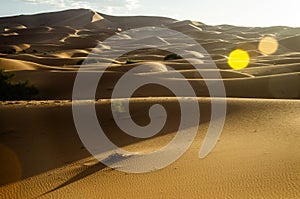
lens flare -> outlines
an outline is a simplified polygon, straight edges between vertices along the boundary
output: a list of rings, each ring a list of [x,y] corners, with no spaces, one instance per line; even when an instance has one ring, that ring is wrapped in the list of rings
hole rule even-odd
[[[260,40],[258,48],[261,53],[265,55],[269,55],[273,54],[277,51],[279,46],[278,42],[275,38],[270,36],[267,36],[265,37]]]
[[[231,52],[228,59],[228,63],[230,67],[236,70],[239,70],[245,68],[249,65],[250,61],[250,57],[249,55],[246,51],[239,49],[238,49]]]

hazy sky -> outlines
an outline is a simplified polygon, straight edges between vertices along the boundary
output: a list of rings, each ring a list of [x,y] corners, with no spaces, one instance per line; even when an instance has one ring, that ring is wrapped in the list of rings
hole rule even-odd
[[[247,26],[271,26],[278,25],[295,26],[300,27],[300,0],[214,0],[142,0],[61,0],[0,0],[2,3],[0,7],[0,15],[3,16],[36,13],[76,8],[89,8],[106,14],[117,15],[152,15],[165,16],[181,20],[188,19],[199,21],[208,24],[229,24]]]

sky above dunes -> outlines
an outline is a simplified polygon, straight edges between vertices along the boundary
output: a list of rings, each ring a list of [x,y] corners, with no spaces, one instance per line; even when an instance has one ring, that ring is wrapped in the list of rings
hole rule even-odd
[[[221,24],[227,24],[245,26],[273,26],[280,25],[300,27],[300,14],[299,10],[300,4],[300,0],[286,0],[282,1],[266,0],[249,0],[247,1],[237,0],[177,0],[167,1],[157,0],[76,0],[11,0],[7,1],[1,0],[2,4],[0,8],[0,16],[6,16],[37,13],[67,9],[82,8],[89,8],[106,14],[117,15],[152,15],[169,17],[181,20],[188,19],[202,22],[208,24],[214,25]]]

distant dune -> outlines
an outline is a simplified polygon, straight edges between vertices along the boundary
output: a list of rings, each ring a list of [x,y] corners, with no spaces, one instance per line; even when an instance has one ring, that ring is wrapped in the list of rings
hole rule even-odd
[[[229,97],[289,98],[300,98],[299,65],[300,61],[299,44],[299,38],[300,28],[280,27],[259,28],[251,27],[238,27],[226,25],[212,26],[193,21],[178,21],[170,18],[141,16],[135,17],[121,17],[111,16],[84,9],[77,9],[50,13],[0,18],[0,67],[8,71],[14,71],[20,80],[27,78],[40,88],[40,98],[53,99],[71,99],[72,83],[63,83],[64,92],[51,78],[41,78],[41,76],[49,77],[49,71],[59,71],[57,78],[65,76],[74,76],[83,60],[91,51],[95,47],[107,38],[122,31],[147,26],[166,27],[183,33],[191,37],[201,44],[213,59],[219,68],[222,76],[225,81],[226,90]],[[163,64],[169,65],[179,71],[194,68],[187,62],[180,60],[170,63],[163,60],[166,52],[150,50],[143,52],[135,51],[120,60],[128,58],[141,62],[158,61]],[[240,71],[235,71],[230,68],[227,61],[230,52],[237,48],[243,49],[251,55],[251,61],[248,67]],[[279,41],[279,47],[275,54],[268,56],[262,55],[257,46],[260,40],[266,35],[272,35]],[[282,84],[282,89],[289,88],[289,93],[273,94],[266,85],[277,80]],[[111,70],[117,73],[124,72],[124,62],[118,62]],[[131,38],[134,43],[142,42],[140,49],[144,47],[142,43],[146,40],[156,43],[155,38],[143,38],[140,42],[135,38]],[[285,81],[285,75],[293,75],[293,81]],[[197,96],[208,96],[208,92],[198,92]],[[168,94],[154,92],[153,96],[160,96]],[[101,70],[101,66],[97,69],[93,66],[93,70]],[[110,97],[108,93],[101,97]],[[182,49],[185,44],[178,44]],[[29,76],[27,70],[33,71]],[[199,61],[206,60],[203,56]],[[34,75],[34,70],[40,75]],[[202,69],[206,69],[205,62]],[[168,38],[164,38],[168,41],[173,42]],[[52,90],[51,94],[46,91]],[[114,79],[114,74],[110,78]]]

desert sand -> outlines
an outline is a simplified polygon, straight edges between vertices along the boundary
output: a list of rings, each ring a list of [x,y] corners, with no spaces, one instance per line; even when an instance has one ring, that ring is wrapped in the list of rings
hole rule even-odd
[[[16,75],[15,81],[27,80],[38,88],[39,94],[31,101],[20,101],[0,102],[0,198],[193,198],[300,198],[300,116],[300,47],[300,28],[280,27],[238,27],[226,25],[212,26],[192,21],[178,21],[174,19],[159,17],[118,17],[102,14],[91,10],[80,9],[34,15],[0,18],[0,68]],[[174,77],[174,72],[179,72],[194,90],[196,96],[186,96],[198,101],[201,115],[197,135],[188,151],[178,160],[166,168],[143,174],[131,174],[117,171],[118,164],[108,167],[96,160],[88,151],[81,141],[77,133],[72,116],[72,95],[75,78],[80,67],[86,75],[103,74],[97,91],[95,105],[99,121],[110,139],[121,148],[137,153],[153,152],[164,146],[174,138],[180,122],[180,114],[177,99],[169,90],[152,84],[139,89],[130,97],[130,109],[132,118],[138,125],[145,125],[149,123],[148,111],[152,104],[163,104],[168,114],[166,125],[156,136],[148,139],[140,139],[129,136],[120,130],[114,121],[111,111],[112,93],[116,84],[124,74],[131,70],[135,76],[153,79],[158,78],[173,85],[180,84],[182,79]],[[226,90],[227,108],[225,126],[214,150],[205,159],[199,159],[198,155],[210,122],[211,110],[211,98],[206,84],[208,80],[212,84],[222,81]],[[174,37],[150,37],[134,38],[121,32],[143,26],[166,28],[178,31],[192,38],[204,47],[208,54],[194,51],[194,46],[179,42]],[[191,60],[180,59],[163,60],[170,53],[143,45],[145,41],[162,44],[161,48],[173,45],[198,58]],[[251,59],[247,68],[234,71],[228,64],[228,56],[234,49],[241,49],[249,53]],[[260,40],[267,35],[276,38],[278,49],[269,56],[259,50]],[[110,59],[110,55],[119,52],[120,42],[125,39],[140,49],[123,55],[116,60]],[[104,45],[103,40],[117,34],[117,39],[109,45]],[[210,56],[218,68],[211,69],[209,60]],[[148,64],[148,68],[141,71],[137,68],[141,64]],[[192,66],[193,61],[201,67],[197,70]],[[102,69],[105,63],[112,63],[106,70]],[[125,60],[134,60],[129,65]],[[217,71],[221,78],[215,77]],[[167,67],[175,69],[170,71]]]

